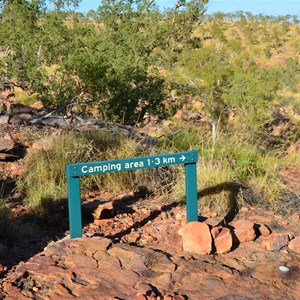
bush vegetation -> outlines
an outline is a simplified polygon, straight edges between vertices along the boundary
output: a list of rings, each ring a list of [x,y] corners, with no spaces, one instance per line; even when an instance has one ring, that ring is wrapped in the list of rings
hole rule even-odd
[[[218,13],[211,15],[205,15],[206,1],[178,1],[172,9],[160,10],[153,1],[143,0],[133,1],[102,1],[98,9],[84,14],[76,12],[77,1],[52,1],[54,9],[49,9],[43,1],[5,1],[0,9],[0,82],[1,86],[19,86],[27,93],[18,100],[27,103],[37,98],[43,101],[47,108],[56,108],[78,95],[88,99],[87,109],[77,112],[110,121],[142,126],[145,115],[153,115],[161,119],[168,119],[173,124],[172,133],[166,132],[155,149],[145,151],[141,146],[114,134],[103,133],[67,134],[54,141],[51,149],[32,152],[26,159],[27,168],[19,183],[19,188],[25,192],[32,208],[38,209],[41,198],[62,198],[66,191],[64,169],[65,163],[137,156],[161,152],[168,152],[197,149],[201,158],[198,170],[199,189],[228,183],[221,192],[203,196],[202,203],[224,209],[233,189],[239,186],[237,199],[241,206],[245,201],[263,204],[276,209],[291,210],[291,205],[284,206],[281,198],[289,192],[279,175],[280,170],[287,165],[300,166],[299,157],[287,152],[288,147],[299,140],[299,79],[300,38],[299,19],[295,16],[283,16],[275,17],[239,12],[231,14]],[[169,179],[153,180],[153,176],[161,176],[161,172],[146,170],[133,173],[118,173],[105,176],[87,178],[83,183],[83,188],[89,189],[95,187],[116,191],[130,190],[141,184],[150,186],[152,190],[160,189],[153,182],[174,182],[172,186],[175,195],[183,195],[183,180],[175,167]],[[187,125],[175,120],[173,116],[178,109],[197,111],[203,118],[201,125]],[[268,129],[284,120],[288,120],[294,126],[287,136],[273,136]],[[299,201],[299,191],[293,191],[288,198]],[[200,103],[199,108],[189,104]]]

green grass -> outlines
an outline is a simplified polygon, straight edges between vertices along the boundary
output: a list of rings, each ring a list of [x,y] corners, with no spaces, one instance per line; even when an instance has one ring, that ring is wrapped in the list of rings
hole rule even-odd
[[[118,159],[162,153],[170,153],[196,149],[199,153],[199,161],[197,170],[200,207],[208,206],[218,213],[224,213],[234,206],[250,205],[257,204],[279,211],[288,212],[282,195],[288,191],[280,176],[280,170],[287,165],[300,166],[300,155],[290,154],[277,150],[268,150],[260,140],[254,138],[248,131],[231,133],[230,129],[217,132],[215,142],[212,138],[211,133],[204,127],[190,125],[186,128],[180,127],[167,137],[161,138],[160,145],[151,150],[146,150],[134,141],[126,139],[115,133],[94,131],[77,134],[71,133],[60,136],[54,140],[49,150],[30,151],[25,160],[26,170],[18,182],[18,188],[26,194],[26,198],[30,207],[40,214],[46,214],[50,211],[46,200],[58,200],[66,197],[67,188],[66,183],[65,166],[69,163]],[[86,192],[95,189],[99,189],[115,193],[123,193],[135,190],[140,186],[146,186],[148,190],[158,194],[181,198],[185,198],[185,185],[183,169],[179,165],[170,168],[160,169],[147,169],[84,177],[81,181],[81,191]],[[293,200],[297,199],[300,191],[295,191]]]
[[[280,211],[283,213],[289,213],[293,204],[285,205],[285,199],[281,196],[288,191],[279,173],[282,168],[288,165],[300,167],[300,157],[296,154],[289,154],[282,151],[275,150],[271,151],[264,147],[260,140],[256,140],[247,131],[236,134],[220,132],[217,136],[215,144],[212,139],[208,134],[204,135],[202,130],[191,126],[189,128],[180,130],[179,132],[164,140],[164,146],[174,150],[181,151],[185,149],[198,149],[200,160],[198,164],[197,174],[199,195],[199,203],[201,208],[207,206],[219,213],[225,213],[234,205],[239,207],[245,205],[259,205],[264,206],[275,211]],[[180,172],[177,183],[174,187],[174,195],[183,199],[185,195],[184,182],[184,175]],[[289,193],[294,196],[290,199],[296,204],[297,199],[299,199],[300,191]]]
[[[84,162],[100,161],[148,155],[153,153],[146,151],[138,144],[133,141],[122,138],[119,134],[97,131],[78,134],[70,133],[59,137],[52,142],[52,146],[48,150],[42,149],[29,152],[25,160],[26,170],[20,178],[17,183],[19,190],[25,193],[28,204],[33,210],[42,215],[48,213],[49,209],[45,203],[49,200],[58,200],[66,197],[67,190],[65,168],[66,164]],[[81,191],[86,192],[95,189],[100,189],[114,193],[134,191],[141,186],[146,186],[149,191],[156,192],[161,191],[164,186],[172,185],[173,175],[176,169],[170,171],[158,172],[157,169],[144,169],[146,170],[130,171],[83,177],[81,181]]]

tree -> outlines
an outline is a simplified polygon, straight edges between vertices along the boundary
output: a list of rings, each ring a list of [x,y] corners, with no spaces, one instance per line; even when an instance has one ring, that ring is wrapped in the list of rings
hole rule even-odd
[[[0,16],[0,45],[5,48],[10,48],[9,55],[5,58],[6,72],[3,76],[18,85],[28,92],[38,92],[40,97],[47,105],[56,106],[83,90],[87,96],[100,103],[99,107],[104,116],[128,123],[134,123],[142,119],[146,112],[154,112],[160,108],[164,90],[164,81],[159,72],[159,68],[173,66],[176,62],[179,54],[185,43],[190,42],[196,44],[197,40],[192,35],[195,24],[199,23],[204,11],[207,0],[199,1],[178,1],[172,9],[160,11],[153,0],[139,0],[135,1],[127,0],[104,0],[95,13],[89,14],[87,21],[74,10],[79,1],[75,0],[51,0],[53,10],[46,9],[44,1],[11,0],[5,4]]]

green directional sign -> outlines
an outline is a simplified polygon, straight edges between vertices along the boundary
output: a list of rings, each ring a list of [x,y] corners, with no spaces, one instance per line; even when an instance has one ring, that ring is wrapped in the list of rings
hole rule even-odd
[[[168,166],[178,164],[184,164],[185,168],[187,212],[187,221],[198,221],[198,215],[197,185],[196,172],[196,163],[198,160],[198,154],[196,150],[170,154],[163,154],[152,156],[139,157],[116,160],[93,162],[70,164],[66,166],[67,175],[68,191],[69,218],[70,226],[70,234],[71,238],[80,237],[82,236],[81,206],[80,199],[80,177],[85,176],[101,174],[124,171],[135,170],[147,168],[154,168]]]
[[[113,160],[96,162],[82,163],[73,164],[67,165],[67,171],[69,175],[74,176],[83,176],[101,174],[124,171],[135,170],[147,168],[152,168],[161,167],[178,164],[192,163],[197,162],[198,158],[196,151],[185,152],[172,154],[164,154],[153,156],[131,158],[119,160]]]

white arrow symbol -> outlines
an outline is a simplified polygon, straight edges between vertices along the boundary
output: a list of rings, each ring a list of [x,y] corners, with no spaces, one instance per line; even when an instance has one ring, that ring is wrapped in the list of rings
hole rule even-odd
[[[183,162],[186,158],[183,154],[179,159]]]

